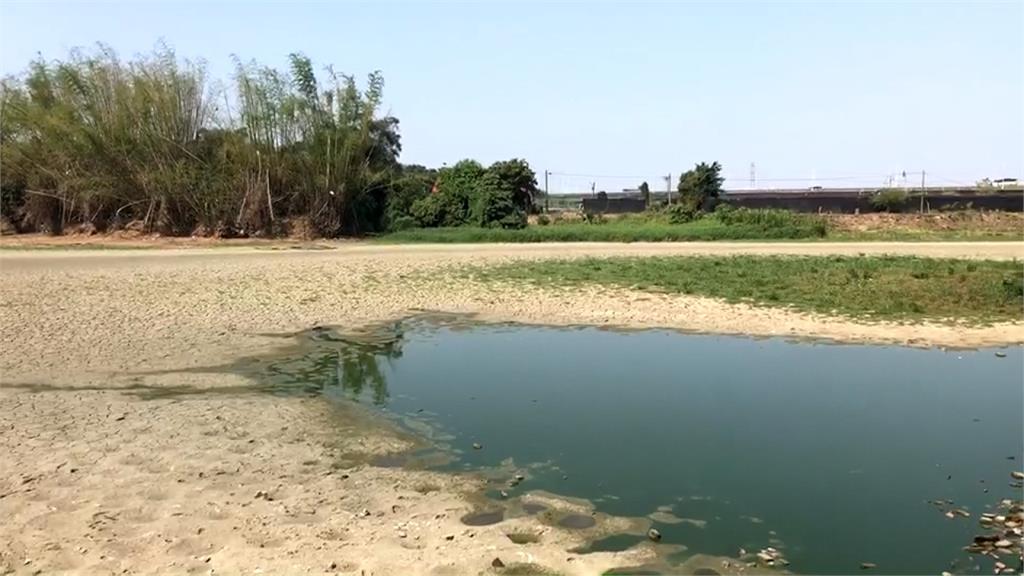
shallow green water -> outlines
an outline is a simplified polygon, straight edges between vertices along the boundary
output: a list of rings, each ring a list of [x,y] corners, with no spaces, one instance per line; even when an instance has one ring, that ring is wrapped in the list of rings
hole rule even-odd
[[[281,390],[299,390],[364,402],[428,434],[444,449],[456,453],[453,468],[495,467],[510,458],[529,473],[510,495],[536,489],[592,500],[603,513],[642,517],[662,510],[655,523],[666,543],[684,544],[692,552],[735,556],[740,546],[752,552],[770,545],[783,550],[793,572],[850,573],[870,561],[883,573],[923,573],[989,571],[989,561],[977,562],[961,550],[978,531],[977,516],[1002,498],[1021,498],[1021,489],[1010,487],[1010,471],[1020,469],[1024,435],[1021,349],[966,351],[923,350],[894,347],[820,344],[649,331],[623,333],[593,329],[440,326],[414,321],[365,345],[335,341],[328,330],[313,331],[316,346],[297,357],[277,359],[262,367],[263,377]],[[594,544],[596,549],[623,549],[637,537],[616,536]],[[942,514],[950,508],[966,508],[973,517],[949,519]],[[953,500],[954,506],[935,506],[930,500]]]

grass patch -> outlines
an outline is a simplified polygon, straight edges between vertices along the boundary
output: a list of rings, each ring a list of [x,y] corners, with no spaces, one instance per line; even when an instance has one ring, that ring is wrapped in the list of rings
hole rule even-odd
[[[392,233],[381,237],[381,241],[401,243],[470,243],[493,242],[521,243],[556,242],[651,242],[741,240],[783,240],[819,238],[826,234],[826,222],[816,217],[789,213],[777,214],[772,211],[749,211],[758,213],[724,218],[712,216],[681,224],[672,224],[662,215],[632,215],[611,220],[588,223],[578,222],[528,226],[522,229],[507,229],[467,227],[410,229]]]
[[[747,256],[699,257],[595,258],[567,260],[523,261],[486,268],[472,268],[470,274],[481,281],[514,281],[557,286],[593,285],[715,297],[731,302],[746,302],[828,314],[883,320],[930,320],[980,323],[1021,320],[1024,303],[1024,267],[1017,261],[974,261],[904,257],[823,257]]]

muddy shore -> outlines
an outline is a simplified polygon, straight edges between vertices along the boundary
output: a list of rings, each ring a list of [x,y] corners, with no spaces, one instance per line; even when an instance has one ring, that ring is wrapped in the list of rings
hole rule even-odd
[[[465,526],[459,519],[479,505],[480,478],[367,465],[370,457],[406,449],[416,440],[364,414],[315,399],[228,393],[145,399],[122,387],[187,385],[215,390],[245,385],[244,377],[220,374],[140,374],[214,365],[281,346],[277,335],[320,325],[361,326],[426,310],[472,314],[485,321],[676,328],[697,331],[942,346],[975,346],[1024,342],[1024,323],[971,327],[866,323],[719,302],[713,299],[603,290],[552,290],[479,284],[455,279],[450,270],[464,264],[593,254],[744,253],[911,253],[930,256],[1024,258],[1024,243],[874,244],[739,244],[696,245],[352,246],[313,251],[252,249],[0,252],[0,494],[0,543],[0,572],[221,573],[459,574],[496,572],[491,562],[525,563],[566,574],[594,574],[608,567],[643,563],[653,555],[650,547],[626,553],[573,554],[565,551],[580,544],[584,535],[523,516],[490,526]],[[538,542],[515,544],[508,533],[538,534]]]

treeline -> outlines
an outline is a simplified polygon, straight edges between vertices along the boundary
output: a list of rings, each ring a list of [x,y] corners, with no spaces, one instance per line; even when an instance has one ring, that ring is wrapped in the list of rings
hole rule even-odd
[[[5,79],[0,87],[0,215],[23,231],[35,230],[59,233],[70,227],[105,230],[129,227],[172,235],[213,234],[221,236],[295,233],[331,237],[415,226],[523,226],[537,190],[535,175],[524,160],[499,162],[487,168],[469,159],[439,170],[400,164],[399,119],[380,112],[384,82],[380,72],[371,73],[361,87],[354,78],[329,69],[319,78],[310,59],[292,53],[287,71],[235,60],[234,76],[228,84],[211,79],[202,63],[179,60],[168,47],[125,62],[103,46],[91,53],[75,51],[64,61],[34,61],[22,76]]]

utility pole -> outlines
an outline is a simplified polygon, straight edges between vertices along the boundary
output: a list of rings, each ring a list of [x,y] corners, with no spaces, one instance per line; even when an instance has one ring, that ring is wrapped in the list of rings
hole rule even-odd
[[[671,205],[671,187],[672,177],[670,172],[669,174],[665,176],[666,184],[667,200],[667,204]]]
[[[919,208],[920,213],[924,213],[925,199],[925,187],[926,189],[925,182],[926,173],[923,169],[921,172],[921,185],[920,206],[920,210]]]
[[[546,214],[549,210],[549,197],[548,178],[551,172],[545,169],[544,176],[544,189],[545,201],[544,210]]]

